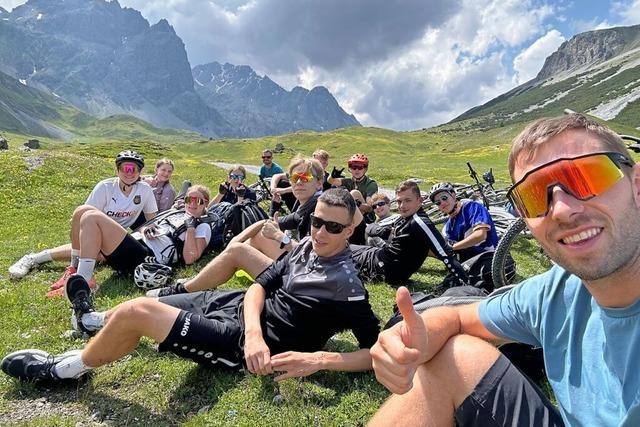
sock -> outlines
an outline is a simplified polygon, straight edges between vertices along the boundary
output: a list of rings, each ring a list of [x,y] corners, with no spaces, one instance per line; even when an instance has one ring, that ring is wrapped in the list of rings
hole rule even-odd
[[[78,351],[78,353],[65,358],[56,364],[53,369],[55,375],[62,379],[67,378],[77,378],[84,374],[92,369],[92,368],[84,364],[82,360],[82,353]]]
[[[95,259],[85,258],[80,258],[79,260],[77,272],[80,275],[85,278],[85,280],[89,281],[93,275],[95,265],[96,261]]]
[[[105,324],[105,318],[106,312],[90,312],[82,315],[82,323],[86,328],[90,330],[95,331],[99,330],[103,328]]]
[[[37,264],[41,264],[52,261],[53,260],[49,250],[48,249],[43,251],[42,251],[33,255],[33,259]]]
[[[79,261],[80,250],[75,249],[71,249],[71,266],[77,269]]]

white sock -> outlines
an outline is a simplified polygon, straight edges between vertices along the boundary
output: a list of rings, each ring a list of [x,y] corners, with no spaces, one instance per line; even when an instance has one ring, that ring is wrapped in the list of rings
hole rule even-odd
[[[77,269],[79,261],[80,250],[76,249],[71,249],[71,261],[70,265],[73,267]]]
[[[33,259],[37,264],[41,264],[52,261],[53,260],[49,250],[47,249],[33,255]]]
[[[92,368],[84,364],[82,360],[82,353],[80,352],[76,354],[65,358],[56,364],[53,369],[55,375],[62,379],[67,378],[77,378],[94,368]]]
[[[79,260],[77,272],[80,275],[85,278],[85,280],[89,281],[93,275],[95,265],[96,261],[95,259],[85,258],[80,258]]]
[[[90,312],[82,315],[82,323],[84,327],[90,330],[94,331],[99,330],[103,328],[105,324],[105,318],[106,312]]]

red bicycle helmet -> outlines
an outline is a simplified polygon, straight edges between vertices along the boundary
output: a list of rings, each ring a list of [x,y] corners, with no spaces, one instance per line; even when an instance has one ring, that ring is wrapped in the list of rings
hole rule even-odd
[[[355,165],[353,164],[362,165],[365,167],[368,167],[369,163],[368,157],[365,154],[359,153],[352,155],[348,161],[348,166]]]

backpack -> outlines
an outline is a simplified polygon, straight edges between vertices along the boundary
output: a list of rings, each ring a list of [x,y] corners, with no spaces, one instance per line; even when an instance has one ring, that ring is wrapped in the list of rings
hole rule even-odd
[[[225,245],[235,236],[239,234],[244,230],[254,223],[268,218],[267,213],[254,201],[246,199],[231,206],[226,216],[224,235]]]

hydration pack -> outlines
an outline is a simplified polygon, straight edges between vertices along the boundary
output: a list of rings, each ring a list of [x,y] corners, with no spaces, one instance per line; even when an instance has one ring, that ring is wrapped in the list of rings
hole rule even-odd
[[[225,245],[235,236],[236,236],[251,225],[259,221],[267,219],[268,217],[267,213],[255,202],[251,200],[243,200],[242,202],[232,205],[226,216],[225,228],[224,232],[225,240]]]

